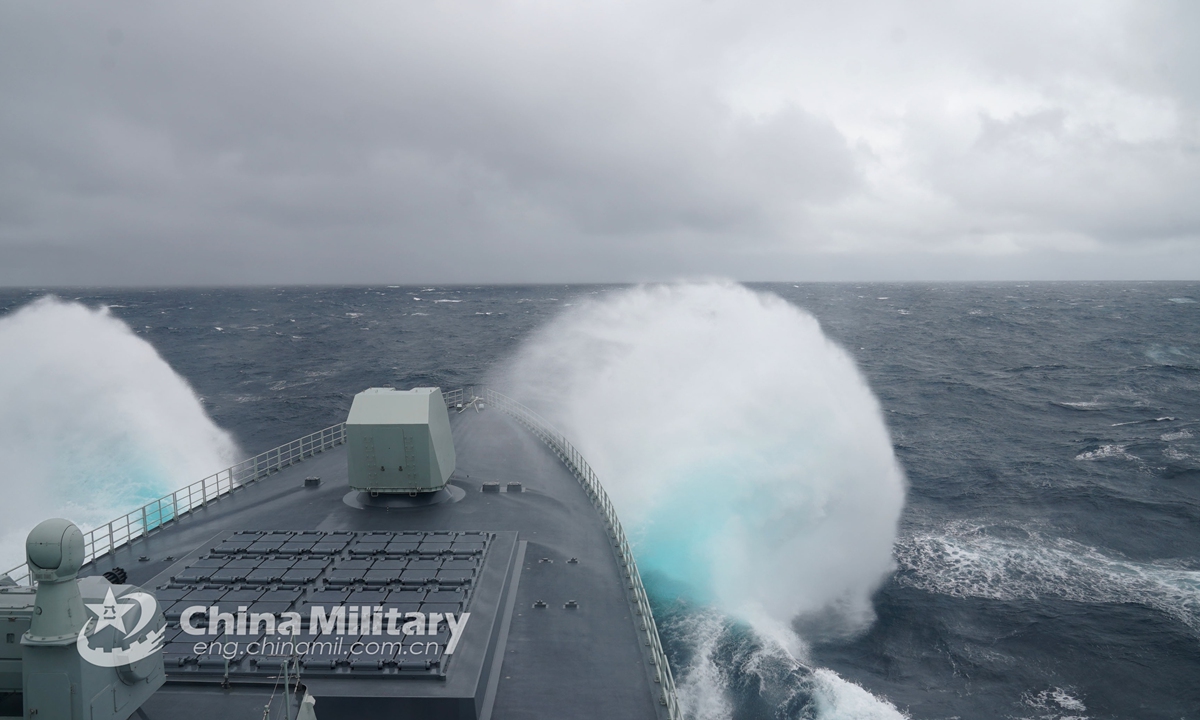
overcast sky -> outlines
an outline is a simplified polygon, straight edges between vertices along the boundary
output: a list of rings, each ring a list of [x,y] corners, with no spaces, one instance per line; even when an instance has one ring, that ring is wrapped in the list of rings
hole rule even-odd
[[[7,2],[0,5],[0,285],[633,281],[719,275],[747,280],[1200,279],[1200,3],[1192,1],[814,2],[748,0],[600,2],[527,1],[205,2]]]

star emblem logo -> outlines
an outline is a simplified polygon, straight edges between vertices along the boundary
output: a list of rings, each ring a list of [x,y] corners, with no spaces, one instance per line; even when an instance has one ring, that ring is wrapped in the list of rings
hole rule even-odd
[[[123,616],[137,606],[137,603],[117,603],[111,588],[109,588],[103,603],[97,604],[87,602],[86,607],[97,616],[97,623],[92,632],[98,632],[105,627],[115,627],[122,633],[126,632]]]

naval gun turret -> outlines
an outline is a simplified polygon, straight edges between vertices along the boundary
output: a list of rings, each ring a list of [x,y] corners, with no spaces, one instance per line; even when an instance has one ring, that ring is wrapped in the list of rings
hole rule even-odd
[[[352,489],[375,496],[386,494],[416,495],[436,492],[443,489],[455,468],[456,459],[446,403],[439,388],[416,388],[402,392],[391,388],[370,388],[355,396],[346,424],[349,484]]]
[[[38,524],[27,538],[27,558],[32,580],[37,583],[35,594],[23,593],[24,605],[16,601],[21,595],[8,592],[9,602],[0,604],[0,614],[28,620],[28,629],[21,637],[21,687],[25,717],[41,720],[125,720],[166,681],[161,648],[166,623],[153,596],[123,582],[123,573],[111,572],[102,577],[76,578],[85,558],[84,539],[78,527],[65,519],[51,519]]]

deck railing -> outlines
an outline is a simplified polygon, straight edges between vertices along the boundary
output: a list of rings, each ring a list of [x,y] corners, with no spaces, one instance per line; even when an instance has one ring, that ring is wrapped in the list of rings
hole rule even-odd
[[[683,715],[677,699],[673,676],[659,637],[648,597],[640,576],[630,544],[623,530],[614,506],[593,470],[577,449],[542,417],[522,404],[494,390],[485,389],[482,400],[510,415],[540,438],[571,470],[606,522],[627,582],[628,588],[636,606],[636,615],[640,617],[640,630],[645,634],[645,644],[649,647],[655,675],[654,680],[661,685],[660,702],[667,707],[670,720],[682,720]]]
[[[464,388],[458,388],[458,389],[443,391],[443,396],[447,406],[450,407],[454,407],[463,403],[464,403]],[[468,396],[466,400],[470,400]]]
[[[227,495],[239,487],[263,478],[288,466],[345,442],[345,423],[340,423],[242,461],[228,468],[144,505],[117,519],[84,532],[85,563],[104,556],[193,511]],[[8,577],[19,584],[29,585],[31,581],[27,565],[23,564],[7,573]]]

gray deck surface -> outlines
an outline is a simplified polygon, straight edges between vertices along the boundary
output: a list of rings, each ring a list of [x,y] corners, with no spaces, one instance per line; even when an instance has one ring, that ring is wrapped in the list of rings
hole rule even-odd
[[[657,700],[659,687],[653,683],[625,584],[602,520],[577,482],[555,456],[530,433],[498,410],[450,414],[459,466],[450,482],[466,491],[463,500],[416,509],[354,509],[342,501],[347,492],[345,446],[328,451],[243,488],[86,567],[82,575],[102,572],[116,565],[127,569],[130,583],[145,584],[219,532],[237,530],[389,530],[516,531],[527,544],[491,717],[500,719],[543,718],[651,719],[666,716]],[[261,717],[269,690],[169,685],[144,706],[148,718],[211,718],[223,715]],[[525,493],[483,493],[480,486],[486,482],[522,482]],[[393,678],[346,681],[404,683],[437,681]],[[313,490],[302,487],[305,476],[321,476],[323,485]],[[570,599],[578,602],[578,608],[563,607]]]

